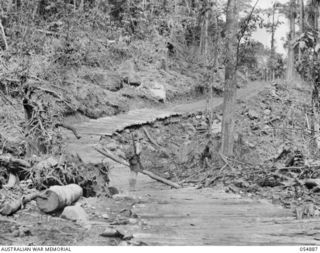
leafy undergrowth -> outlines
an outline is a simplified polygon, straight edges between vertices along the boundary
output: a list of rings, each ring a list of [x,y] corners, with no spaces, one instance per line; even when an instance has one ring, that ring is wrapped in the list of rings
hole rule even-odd
[[[190,51],[187,47],[179,48],[179,52],[168,54],[167,42],[168,38],[160,34],[158,30],[151,27],[144,36],[140,37],[136,34],[126,34],[123,24],[113,23],[108,15],[101,15],[102,9],[96,13],[90,8],[90,15],[85,12],[67,12],[64,7],[57,7],[58,16],[51,14],[48,8],[46,17],[32,18],[35,3],[25,2],[24,13],[10,13],[5,27],[9,45],[8,49],[0,53],[0,105],[3,109],[0,113],[0,117],[7,122],[1,121],[0,128],[2,134],[8,139],[16,138],[20,141],[30,133],[24,132],[23,125],[25,114],[22,104],[25,97],[34,95],[26,94],[25,90],[26,86],[37,88],[38,105],[44,112],[49,107],[52,112],[48,119],[52,124],[45,130],[50,131],[54,123],[51,117],[58,114],[58,122],[66,117],[79,114],[89,118],[95,118],[116,115],[138,107],[161,106],[165,101],[169,101],[182,96],[193,96],[197,86],[207,82],[206,78],[209,72],[196,61],[190,63],[185,53]],[[221,83],[223,73],[222,69],[216,81]],[[48,132],[43,138],[50,139],[54,135]]]
[[[271,88],[246,101],[237,100],[236,119],[237,132],[235,136],[235,155],[231,158],[224,157],[219,154],[220,142],[221,116],[220,111],[214,112],[210,120],[207,113],[180,117],[173,117],[146,126],[142,129],[128,129],[121,133],[123,138],[127,140],[126,145],[130,145],[130,134],[137,131],[144,147],[141,159],[145,168],[168,179],[178,182],[185,186],[190,185],[200,188],[205,187],[224,187],[226,191],[267,198],[288,208],[302,208],[307,205],[317,213],[320,199],[318,195],[320,174],[319,151],[316,147],[314,136],[310,129],[311,123],[310,92],[290,88],[284,84],[276,84]],[[104,145],[121,154],[121,147],[117,143],[118,137],[103,140]]]

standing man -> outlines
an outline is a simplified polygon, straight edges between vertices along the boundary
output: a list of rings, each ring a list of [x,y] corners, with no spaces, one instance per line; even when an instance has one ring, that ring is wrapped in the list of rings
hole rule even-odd
[[[135,134],[131,134],[132,143],[130,146],[130,141],[127,147],[125,149],[125,153],[126,159],[129,163],[130,167],[130,172],[129,185],[130,191],[135,191],[136,184],[137,180],[138,172],[139,172],[144,169],[143,168],[140,157],[142,149],[140,142],[140,138],[138,133],[133,133]]]

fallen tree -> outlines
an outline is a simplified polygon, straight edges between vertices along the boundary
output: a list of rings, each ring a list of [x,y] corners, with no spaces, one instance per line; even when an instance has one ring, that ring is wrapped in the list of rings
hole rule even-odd
[[[13,214],[19,210],[19,209],[24,207],[24,205],[31,201],[35,199],[39,196],[39,194],[38,192],[34,192],[34,193],[29,194],[21,197],[21,198],[13,200],[13,201],[6,203],[5,204],[0,206],[0,214],[8,216]]]
[[[108,158],[118,163],[130,168],[129,162],[126,161],[117,156],[110,151],[104,148],[100,149],[98,148],[94,148],[96,151]],[[170,186],[177,189],[178,189],[182,187],[178,184],[166,179],[154,174],[154,173],[151,172],[146,170],[140,170],[139,172],[142,174],[146,175],[155,180],[162,183]]]

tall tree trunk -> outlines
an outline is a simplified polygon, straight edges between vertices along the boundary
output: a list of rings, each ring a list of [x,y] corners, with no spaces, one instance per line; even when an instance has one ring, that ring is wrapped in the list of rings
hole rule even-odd
[[[320,77],[316,74],[318,70],[312,70],[316,73],[314,73],[313,84],[312,99],[313,117],[312,121],[313,121],[312,127],[314,131],[314,135],[315,141],[316,144],[318,149],[320,148],[320,132],[319,134],[320,128],[320,100],[319,93],[320,81]],[[318,10],[314,12],[316,13],[315,23],[315,27],[318,33],[317,42],[318,44],[320,41],[320,33],[319,35],[320,20],[319,16],[320,12],[320,2],[315,2],[316,6],[313,6]],[[318,61],[320,57],[320,55],[315,53],[313,61]]]
[[[304,0],[299,0],[300,19],[299,25],[300,27],[300,34],[303,34],[305,31],[305,15],[304,4]],[[299,61],[301,60],[302,52],[299,46],[299,56],[298,54]]]
[[[5,33],[1,20],[0,21],[0,48],[4,51],[8,49],[8,46],[6,37]]]
[[[317,6],[316,17],[316,22],[315,20],[316,24],[316,29],[319,33],[320,23],[320,2],[317,2]]]
[[[316,32],[318,29],[318,21],[319,17],[318,8],[318,4],[319,3],[315,2],[311,5],[312,10],[311,14],[309,12],[308,17],[309,15],[308,19],[309,21],[311,15],[311,20],[313,21],[312,27]]]
[[[271,36],[271,57],[270,55],[271,65],[272,79],[274,79],[274,65],[273,63],[275,59],[275,31],[276,29],[275,24],[275,20],[276,4],[273,5],[272,15],[272,19]]]
[[[289,16],[290,26],[289,41],[288,52],[287,71],[286,81],[292,81],[295,77],[295,55],[293,42],[295,37],[295,0],[291,0],[290,3],[290,12]]]
[[[208,48],[208,34],[209,20],[209,16],[210,14],[208,8],[208,1],[206,0],[204,2],[204,7],[203,20],[201,28],[200,48],[201,56],[205,57],[205,64],[207,64]]]
[[[220,34],[221,32],[219,26],[219,19],[217,11],[214,18],[215,33],[214,38],[214,68],[217,73],[218,64],[219,50]]]
[[[212,78],[210,78],[208,85],[207,104],[207,109],[209,114],[210,124],[212,123],[213,115],[213,94],[214,80],[216,80],[216,78],[218,71],[218,65],[219,49],[220,35],[220,31],[218,23],[218,13],[216,12],[212,14],[214,15],[214,25],[215,29],[214,33],[213,50],[213,69]],[[212,11],[213,12],[213,8]]]
[[[209,18],[209,13],[210,12],[206,11],[203,22],[202,27],[200,43],[200,47],[201,55],[205,57],[207,57],[208,49],[208,36]]]
[[[304,33],[305,27],[305,13],[304,0],[299,0],[300,18],[300,33]]]
[[[225,31],[226,33],[226,39],[225,80],[224,97],[223,110],[222,133],[222,144],[221,151],[223,155],[228,156],[233,156],[234,136],[234,114],[236,98],[237,80],[236,81],[237,59],[237,38],[238,16],[238,0],[228,0],[227,10],[226,27]]]

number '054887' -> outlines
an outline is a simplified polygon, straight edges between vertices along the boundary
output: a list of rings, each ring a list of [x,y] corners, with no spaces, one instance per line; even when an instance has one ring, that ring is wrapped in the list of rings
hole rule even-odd
[[[300,251],[305,252],[317,252],[318,251],[318,247],[300,247]]]

